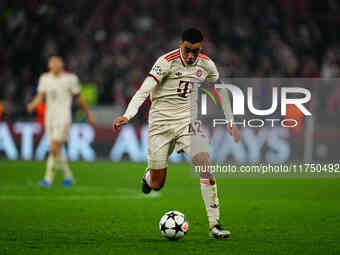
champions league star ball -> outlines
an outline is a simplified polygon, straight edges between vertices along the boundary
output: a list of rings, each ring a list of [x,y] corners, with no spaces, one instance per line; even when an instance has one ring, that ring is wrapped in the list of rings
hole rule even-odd
[[[183,238],[186,233],[187,233],[188,229],[188,223],[185,216],[181,212],[177,211],[170,211],[166,213],[162,216],[162,217],[159,224],[160,230],[162,235],[170,240],[177,240]]]

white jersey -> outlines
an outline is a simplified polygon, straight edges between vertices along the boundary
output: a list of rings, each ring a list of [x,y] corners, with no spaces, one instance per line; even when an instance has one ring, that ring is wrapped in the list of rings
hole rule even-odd
[[[199,54],[194,64],[190,65],[186,64],[182,56],[180,49],[177,49],[160,57],[156,62],[148,75],[152,77],[157,81],[158,85],[151,90],[150,97],[152,104],[150,110],[149,121],[150,123],[162,121],[185,120],[189,121],[191,117],[193,103],[191,93],[196,91],[200,82],[208,81],[213,82],[217,81],[219,77],[219,74],[213,61],[204,54]]]
[[[76,75],[71,73],[64,72],[56,76],[51,73],[46,73],[42,74],[39,80],[38,88],[38,92],[45,95],[46,102],[46,106],[45,125],[58,125],[62,123],[71,123],[71,112],[72,100],[73,96],[80,93],[80,86],[78,77]]]
[[[219,79],[219,74],[214,62],[210,58],[203,54],[199,54],[195,62],[191,65],[187,65],[184,60],[180,49],[176,49],[158,58],[141,87],[136,93],[130,102],[126,111],[123,116],[130,120],[137,113],[138,109],[149,95],[152,102],[149,115],[149,122],[150,126],[154,123],[159,123],[166,124],[170,121],[190,122],[191,118],[196,118],[197,109],[197,95],[198,87],[203,81],[215,82]],[[216,89],[221,97],[223,110],[227,119],[233,119],[228,92],[224,89]]]

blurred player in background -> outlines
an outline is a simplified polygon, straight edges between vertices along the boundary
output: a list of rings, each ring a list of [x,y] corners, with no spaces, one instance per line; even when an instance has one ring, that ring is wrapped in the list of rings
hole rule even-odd
[[[139,108],[149,95],[152,102],[149,117],[148,142],[148,167],[142,180],[142,191],[147,194],[152,190],[160,190],[165,182],[168,164],[168,158],[176,146],[177,152],[185,152],[191,159],[195,166],[206,166],[210,165],[208,149],[209,141],[202,131],[199,121],[192,121],[192,107],[190,95],[198,82],[216,82],[219,78],[219,74],[213,61],[205,55],[201,54],[203,37],[199,30],[191,28],[183,32],[179,49],[174,50],[160,57],[156,62],[141,87],[136,93],[129,104],[125,114],[114,121],[113,126],[114,132],[136,115]],[[218,239],[230,237],[230,232],[222,229],[219,223],[219,205],[216,182],[215,178],[209,173],[201,173],[201,191],[208,217],[211,236]],[[227,91],[223,89],[219,91],[222,99],[223,108],[227,121],[233,118]],[[236,126],[227,125],[227,131],[234,136],[234,140],[238,142],[240,135]],[[193,144],[196,140],[197,144]]]
[[[91,125],[94,125],[94,119],[88,105],[84,99],[80,94],[81,89],[78,78],[75,74],[69,73],[64,71],[64,64],[62,58],[58,56],[53,56],[49,58],[48,63],[49,72],[42,74],[39,80],[38,89],[38,93],[27,107],[28,112],[32,113],[43,100],[46,99],[45,131],[50,142],[50,152],[47,161],[47,166],[45,176],[41,183],[41,187],[49,188],[52,184],[55,176],[55,170],[58,168],[64,172],[64,187],[70,187],[73,183],[73,176],[65,158],[63,156],[61,152],[62,146],[67,140],[68,136],[68,131],[72,121],[72,114],[71,110],[73,97],[75,97],[80,107],[86,112],[88,120]]]

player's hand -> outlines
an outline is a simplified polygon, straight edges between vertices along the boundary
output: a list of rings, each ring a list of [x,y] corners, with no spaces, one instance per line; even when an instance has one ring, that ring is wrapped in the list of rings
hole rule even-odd
[[[238,143],[240,139],[240,133],[236,125],[232,125],[228,122],[226,126],[227,132],[232,136],[233,136],[235,142]]]
[[[114,122],[112,127],[114,132],[115,132],[120,129],[121,126],[126,124],[128,123],[128,119],[125,117],[120,117],[116,118]]]
[[[87,117],[88,121],[88,123],[92,126],[96,125],[95,124],[95,119],[94,115],[90,112],[89,112]]]
[[[27,110],[30,114],[31,113],[34,111],[34,107],[31,103],[27,105]]]

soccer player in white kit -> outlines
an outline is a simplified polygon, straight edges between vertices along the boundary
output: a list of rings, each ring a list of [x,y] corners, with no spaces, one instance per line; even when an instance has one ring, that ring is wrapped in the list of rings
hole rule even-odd
[[[210,164],[208,149],[209,139],[197,129],[197,125],[192,123],[192,103],[189,95],[193,91],[195,82],[217,82],[219,74],[213,60],[201,53],[203,37],[199,30],[192,28],[183,32],[179,49],[174,50],[160,57],[155,63],[141,87],[136,93],[129,104],[125,114],[114,121],[113,126],[114,131],[118,130],[121,126],[127,124],[129,120],[135,116],[144,100],[149,96],[152,103],[149,114],[148,145],[148,167],[142,179],[142,191],[147,194],[152,190],[160,190],[165,182],[169,156],[175,147],[178,152],[185,152],[191,159],[195,166],[206,166]],[[200,173],[201,191],[209,221],[210,235],[217,239],[230,237],[230,232],[223,229],[219,223],[219,205],[216,182],[215,178],[209,173]],[[232,115],[227,91],[219,90],[226,119],[232,119]],[[238,142],[240,135],[236,126],[227,124],[227,131],[234,136],[234,140]],[[194,136],[198,139],[198,146],[191,145],[195,142]]]
[[[46,100],[45,131],[50,142],[50,152],[47,161],[47,166],[44,178],[40,185],[43,187],[47,188],[52,185],[55,175],[55,170],[58,168],[64,172],[64,187],[70,187],[73,183],[73,176],[65,158],[63,156],[61,152],[62,146],[67,140],[68,136],[68,130],[72,121],[72,115],[71,110],[73,97],[76,97],[80,106],[87,114],[88,120],[90,124],[94,125],[94,119],[88,105],[84,99],[80,94],[80,90],[81,90],[78,78],[75,74],[66,72],[64,70],[64,63],[60,56],[53,56],[49,58],[48,64],[49,72],[42,74],[39,80],[38,88],[38,92],[30,104],[27,105],[28,112],[32,113],[37,106],[45,99]]]

